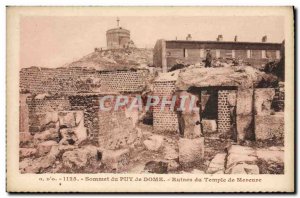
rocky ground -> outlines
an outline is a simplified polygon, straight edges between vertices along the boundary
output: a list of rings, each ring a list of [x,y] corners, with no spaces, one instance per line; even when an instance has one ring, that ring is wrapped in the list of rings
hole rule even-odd
[[[27,142],[23,141],[20,146],[20,171],[23,173],[95,173],[108,172],[131,173],[156,173],[163,174],[167,173],[222,174],[284,174],[284,147],[279,143],[275,146],[271,146],[264,142],[246,142],[241,145],[237,145],[229,139],[220,138],[218,133],[206,133],[204,137],[204,158],[191,164],[186,165],[182,159],[186,157],[193,157],[190,153],[179,153],[179,146],[184,147],[182,144],[178,144],[179,136],[175,134],[164,135],[153,133],[151,125],[138,124],[142,132],[142,137],[138,138],[134,143],[126,148],[115,150],[106,150],[86,142],[78,144],[61,144],[57,143],[57,136],[54,129],[49,130],[41,134],[37,134],[34,136],[27,135]]]

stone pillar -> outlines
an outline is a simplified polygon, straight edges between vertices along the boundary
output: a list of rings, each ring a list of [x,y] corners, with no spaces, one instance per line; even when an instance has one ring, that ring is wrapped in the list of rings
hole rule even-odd
[[[178,145],[179,151],[179,162],[182,166],[187,167],[197,164],[201,163],[204,157],[204,137],[200,137],[202,136],[200,121],[200,108],[196,106],[198,100],[198,96],[191,94],[187,92],[181,92],[180,95],[181,97],[184,96],[186,97],[184,108],[179,115],[179,121],[181,137],[184,137],[179,139]],[[180,107],[183,108],[183,106]]]
[[[247,138],[253,138],[254,134],[253,127],[253,89],[251,88],[249,89],[238,89],[237,94],[237,108],[236,112],[237,116],[236,122],[237,126],[237,140],[238,142],[243,141]]]

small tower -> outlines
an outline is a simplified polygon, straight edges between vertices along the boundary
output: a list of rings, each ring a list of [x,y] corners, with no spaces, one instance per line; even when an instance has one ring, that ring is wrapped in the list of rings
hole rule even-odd
[[[118,16],[117,18],[117,27],[112,29],[107,30],[106,34],[107,44],[107,48],[110,49],[127,48],[130,41],[130,31],[126,29],[123,29],[120,24],[120,20]]]

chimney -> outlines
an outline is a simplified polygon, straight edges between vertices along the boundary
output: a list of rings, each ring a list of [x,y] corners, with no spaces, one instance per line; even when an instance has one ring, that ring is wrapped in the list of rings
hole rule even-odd
[[[237,42],[238,41],[238,37],[239,36],[235,35],[234,40],[234,42]]]
[[[266,43],[267,41],[267,36],[266,35],[262,37],[262,42]]]
[[[218,41],[223,41],[223,35],[218,35],[217,40]]]
[[[191,34],[188,34],[186,38],[186,40],[192,40],[192,38]]]

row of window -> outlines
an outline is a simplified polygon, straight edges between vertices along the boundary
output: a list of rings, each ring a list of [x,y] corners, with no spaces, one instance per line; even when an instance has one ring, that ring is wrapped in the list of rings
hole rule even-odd
[[[233,50],[215,49],[211,49],[210,52],[214,58],[221,58],[219,57],[226,58],[242,58],[240,59],[246,58],[263,59],[267,58],[272,59],[280,59],[280,51],[278,50]],[[170,57],[196,57],[205,58],[207,53],[206,49],[167,49],[167,56]]]

